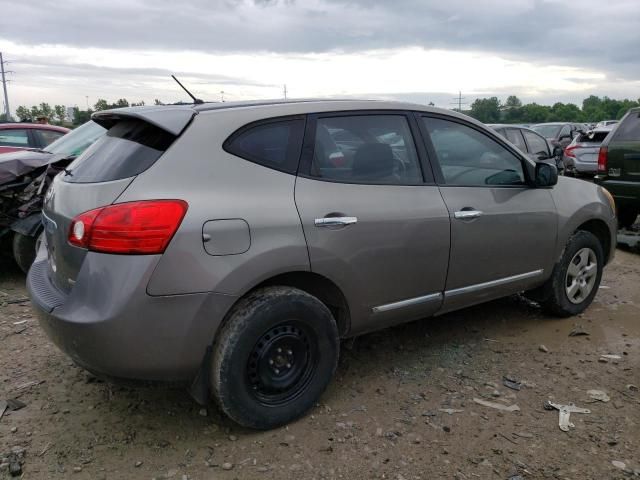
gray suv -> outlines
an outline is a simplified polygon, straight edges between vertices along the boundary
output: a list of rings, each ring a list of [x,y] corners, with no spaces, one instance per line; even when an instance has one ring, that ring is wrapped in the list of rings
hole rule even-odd
[[[291,101],[287,102],[227,103],[129,108],[95,113],[93,119],[109,131],[55,178],[45,198],[43,214],[46,236],[28,276],[28,289],[45,331],[76,363],[99,375],[113,378],[184,382],[200,402],[211,397],[228,416],[242,425],[262,429],[280,426],[304,414],[320,397],[337,367],[340,339],[396,324],[441,314],[522,291],[556,315],[567,316],[582,312],[596,295],[603,267],[614,255],[614,204],[606,189],[591,184],[558,176],[554,165],[532,162],[526,154],[480,123],[455,112],[402,103],[363,101]]]

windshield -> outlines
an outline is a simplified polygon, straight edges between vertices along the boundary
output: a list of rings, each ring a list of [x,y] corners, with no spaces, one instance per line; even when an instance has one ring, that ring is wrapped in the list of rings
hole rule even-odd
[[[531,127],[534,131],[546,138],[556,138],[557,135],[562,126],[563,125],[538,125]]]
[[[92,121],[89,121],[60,138],[46,147],[46,151],[55,154],[62,154],[66,156],[78,156],[87,148],[106,132],[104,128]]]

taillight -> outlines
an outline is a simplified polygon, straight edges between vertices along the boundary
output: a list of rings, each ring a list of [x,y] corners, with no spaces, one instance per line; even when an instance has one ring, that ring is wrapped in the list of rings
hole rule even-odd
[[[575,153],[573,153],[573,151],[577,146],[578,145],[573,145],[565,148],[564,153],[565,156],[575,158]]]
[[[188,208],[188,204],[182,200],[153,200],[122,203],[103,207],[83,213],[74,218],[70,226],[68,237],[68,242],[72,245],[98,252],[121,254],[156,254],[163,253],[179,226]]]
[[[598,165],[597,170],[602,173],[606,173],[607,169],[608,153],[608,149],[606,146],[602,146],[599,151],[598,158]]]

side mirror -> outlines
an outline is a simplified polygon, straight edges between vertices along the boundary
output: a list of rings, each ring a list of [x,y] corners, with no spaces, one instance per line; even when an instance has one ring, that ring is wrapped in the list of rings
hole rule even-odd
[[[558,171],[557,167],[548,163],[541,162],[536,164],[535,171],[535,185],[538,187],[550,187],[556,185],[558,181]]]
[[[572,138],[570,134],[565,134],[567,135],[563,135],[558,138],[558,141],[567,140],[571,140]]]
[[[540,151],[535,154],[538,160],[545,160],[550,158],[548,152],[546,151]]]

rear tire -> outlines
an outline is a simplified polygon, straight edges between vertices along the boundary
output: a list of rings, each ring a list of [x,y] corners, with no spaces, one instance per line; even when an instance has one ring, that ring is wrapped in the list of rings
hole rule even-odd
[[[24,235],[18,232],[14,233],[12,245],[13,249],[13,255],[16,263],[24,273],[27,273],[35,258],[37,253],[37,248],[39,244],[41,233],[35,237]]]
[[[566,317],[576,315],[584,311],[591,303],[596,294],[600,284],[604,262],[604,256],[602,247],[598,239],[592,233],[585,231],[577,231],[569,240],[566,246],[561,259],[555,266],[551,277],[531,298],[539,302],[547,312],[560,317]]]
[[[617,215],[619,228],[629,228],[635,224],[639,212],[637,208],[631,207],[623,207],[618,209]]]
[[[275,286],[258,289],[251,293],[235,306],[218,334],[215,342],[211,368],[211,389],[214,399],[225,414],[242,426],[258,429],[271,429],[288,423],[303,415],[315,404],[332,378],[336,368],[339,354],[339,337],[336,324],[329,309],[315,297],[295,288]]]

